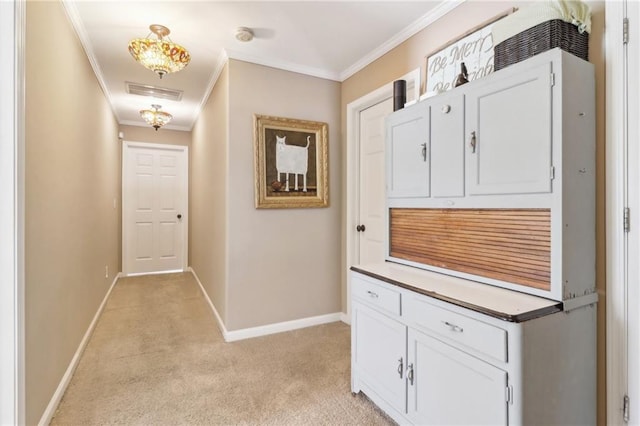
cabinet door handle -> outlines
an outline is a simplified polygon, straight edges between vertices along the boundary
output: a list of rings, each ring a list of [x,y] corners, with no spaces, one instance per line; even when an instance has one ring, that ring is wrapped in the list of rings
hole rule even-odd
[[[404,377],[403,376],[403,359],[401,356],[398,361],[399,364],[397,370],[398,373],[400,378]]]
[[[422,150],[421,148],[421,152],[423,159],[423,161],[426,162],[427,160],[427,144],[426,142],[422,144],[421,143]]]
[[[413,387],[414,381],[414,368],[412,363],[409,363],[407,367],[407,377],[409,381],[410,385],[412,385]]]
[[[379,297],[377,293],[374,292],[369,290],[368,292],[367,290],[367,294],[369,294],[369,296],[373,298],[377,298]]]
[[[471,132],[470,145],[472,149],[472,153],[475,153],[476,151],[476,146],[477,142],[476,137],[476,132],[474,131]]]
[[[459,332],[463,333],[463,328],[456,325],[447,321],[442,321],[442,323],[449,327],[452,330],[450,331]]]

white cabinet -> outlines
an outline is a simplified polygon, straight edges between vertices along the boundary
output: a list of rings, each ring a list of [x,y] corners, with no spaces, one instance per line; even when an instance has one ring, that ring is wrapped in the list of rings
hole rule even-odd
[[[387,123],[387,167],[389,171],[387,181],[387,197],[424,197],[429,196],[430,185],[429,164],[429,153],[428,132],[429,126],[428,105],[421,103],[406,108],[393,114]]]
[[[556,47],[513,65],[391,114],[387,119],[388,190],[386,204],[388,230],[386,244],[388,260],[561,301],[572,300],[572,304],[588,304],[597,299],[594,267],[584,267],[595,263],[595,82],[593,65]],[[468,252],[479,254],[478,259],[461,259],[458,246],[452,247],[444,243],[466,240],[464,234],[481,237]],[[496,219],[487,223],[463,216],[496,212]],[[460,222],[441,226],[447,217]],[[423,142],[426,147],[426,162],[420,155]],[[406,156],[399,155],[399,146],[407,146]]]
[[[405,347],[406,335],[406,326],[363,304],[354,302],[352,323],[355,339],[353,343],[352,366],[370,385],[372,390],[398,411],[403,411],[405,406],[406,383],[404,377],[404,368],[406,361]],[[386,342],[382,346],[380,342]]]
[[[508,402],[505,396],[508,385],[506,372],[425,334],[409,329],[408,336],[408,368],[414,379],[409,378],[408,395],[408,416],[412,423],[428,425],[507,425]]]
[[[466,107],[467,119],[465,127],[468,141],[467,150],[467,185],[469,195],[494,194],[517,194],[550,192],[552,176],[551,172],[552,146],[552,92],[554,81],[550,61],[529,69],[515,73],[503,73],[502,78],[487,84],[476,85],[466,93]]]
[[[388,196],[393,199],[422,197],[423,204],[408,199],[406,205],[428,207],[443,207],[441,198],[464,198],[464,202],[456,199],[455,206],[484,208],[497,204],[527,204],[526,199],[518,196],[549,194],[566,190],[558,180],[575,156],[594,163],[595,131],[594,65],[556,48],[476,80],[393,113],[387,118]],[[591,173],[592,165],[582,160],[582,173]],[[393,200],[393,206],[402,205],[401,201]],[[422,146],[426,146],[426,155],[422,156]]]
[[[431,120],[430,132],[431,158],[431,197],[464,197],[464,94],[457,92],[450,93],[438,96],[425,102],[430,106]]]
[[[387,122],[387,165],[388,171],[387,196],[391,198],[442,197],[464,197],[464,96],[459,92],[439,96],[396,112],[390,116]]]
[[[595,304],[562,312],[562,303],[400,265],[377,264],[354,267],[351,273],[352,321],[352,392],[363,392],[399,424],[440,425],[463,425],[595,424],[596,379],[595,374],[595,323],[596,315]]]

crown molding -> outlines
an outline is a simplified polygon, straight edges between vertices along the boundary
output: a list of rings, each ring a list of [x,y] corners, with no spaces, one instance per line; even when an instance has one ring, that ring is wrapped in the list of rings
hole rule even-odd
[[[234,59],[288,71],[339,82],[341,81],[339,73],[318,68],[305,66],[290,62],[280,61],[258,56],[243,53],[227,49],[227,54],[230,59]]]
[[[94,54],[90,40],[80,17],[80,15],[74,2],[70,0],[61,0],[66,14],[73,27],[87,57],[102,90],[118,123],[120,123],[120,118],[116,109],[115,104],[106,84],[102,71]]]
[[[427,13],[383,44],[378,47],[346,69],[340,73],[338,81],[344,81],[411,37],[448,13],[466,1],[467,0],[454,0],[448,1],[444,0]]]
[[[216,67],[208,84],[205,90],[204,95],[201,101],[197,107],[194,115],[190,125],[188,131],[191,131],[205,106],[212,92],[214,87],[218,80],[225,66],[228,62],[229,58],[226,51],[223,49],[216,61]]]

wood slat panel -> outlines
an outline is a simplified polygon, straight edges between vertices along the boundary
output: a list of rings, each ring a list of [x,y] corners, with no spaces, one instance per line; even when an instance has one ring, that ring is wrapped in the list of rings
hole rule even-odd
[[[390,212],[390,255],[393,257],[457,271],[546,290],[550,290],[550,248],[551,241],[549,209],[414,209],[392,208]]]

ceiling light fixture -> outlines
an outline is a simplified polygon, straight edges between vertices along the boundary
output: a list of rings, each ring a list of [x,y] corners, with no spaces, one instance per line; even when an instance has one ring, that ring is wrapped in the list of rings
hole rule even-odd
[[[247,42],[251,41],[254,37],[254,33],[253,32],[250,28],[244,27],[238,27],[235,35],[236,39],[242,42]]]
[[[160,110],[162,105],[154,104],[150,105],[154,109],[150,110],[141,110],[140,114],[143,119],[157,131],[161,127],[169,123],[173,117],[168,113]]]
[[[170,30],[165,26],[154,24],[149,27],[151,33],[145,38],[132,39],[129,43],[128,48],[130,53],[134,59],[147,68],[155,72],[162,78],[165,74],[180,71],[190,63],[190,54],[185,48],[172,42],[168,37]],[[152,33],[156,35],[158,39],[148,38]]]

